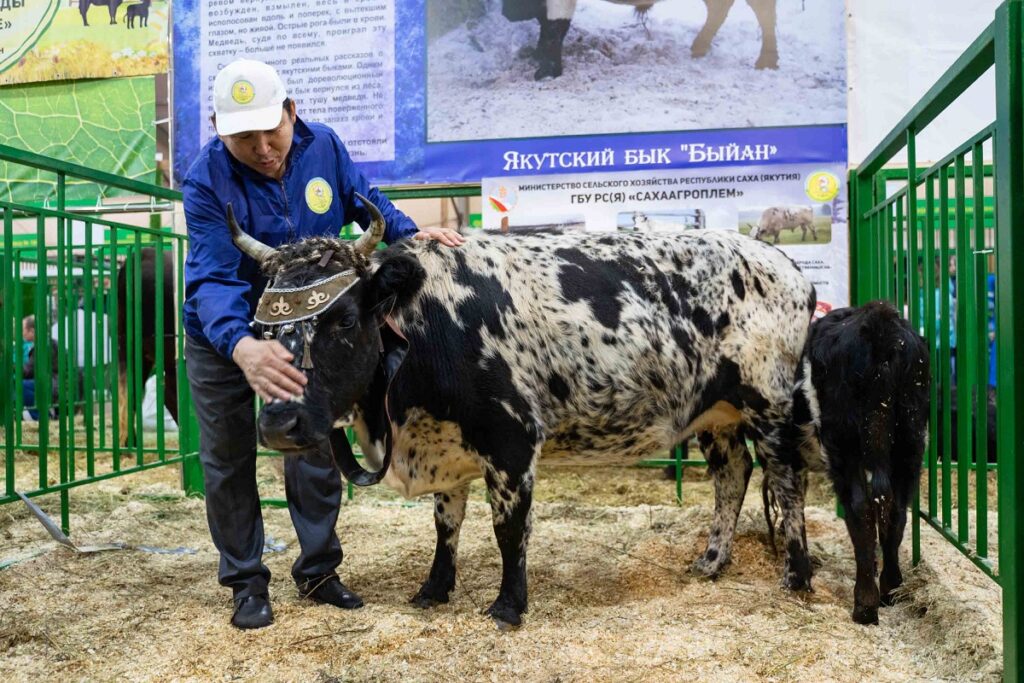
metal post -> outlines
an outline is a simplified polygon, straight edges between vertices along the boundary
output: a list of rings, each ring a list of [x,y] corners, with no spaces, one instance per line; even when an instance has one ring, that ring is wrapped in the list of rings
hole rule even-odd
[[[998,364],[1000,371],[997,406],[999,465],[998,489],[999,497],[999,577],[1003,592],[1004,681],[1024,681],[1024,633],[1022,591],[1024,583],[1024,520],[1019,519],[1017,502],[1024,499],[1024,468],[1017,463],[1016,454],[1024,451],[1024,430],[1018,430],[1018,406],[1024,407],[1024,372],[1016,372],[1024,360],[1024,316],[1019,315],[1016,304],[1024,302],[1024,201],[1021,190],[1024,185],[1024,44],[1021,0],[1009,0],[998,8],[994,25],[996,100],[997,121],[994,142],[996,199]]]

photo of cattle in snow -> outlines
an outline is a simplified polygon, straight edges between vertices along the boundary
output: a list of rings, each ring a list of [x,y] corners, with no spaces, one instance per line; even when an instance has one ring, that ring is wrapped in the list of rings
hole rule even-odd
[[[831,242],[832,226],[832,207],[826,204],[817,207],[807,206],[772,206],[761,209],[748,209],[739,212],[739,229],[741,233],[774,245],[827,244]]]
[[[842,123],[846,117],[846,76],[844,55],[843,4],[842,0],[746,0],[520,0],[432,0],[428,8],[427,83],[427,139],[431,142],[592,134],[829,124]]]

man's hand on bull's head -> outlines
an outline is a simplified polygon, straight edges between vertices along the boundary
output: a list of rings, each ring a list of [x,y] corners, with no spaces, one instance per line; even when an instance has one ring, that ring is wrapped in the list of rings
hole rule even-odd
[[[295,356],[276,340],[260,340],[250,337],[243,337],[236,345],[231,358],[243,371],[248,382],[254,391],[265,401],[276,399],[287,401],[302,396],[307,380],[305,374],[291,364]]]
[[[465,237],[455,230],[450,228],[423,228],[412,238],[420,240],[432,240],[437,241],[449,247],[457,247],[461,245],[465,242]]]

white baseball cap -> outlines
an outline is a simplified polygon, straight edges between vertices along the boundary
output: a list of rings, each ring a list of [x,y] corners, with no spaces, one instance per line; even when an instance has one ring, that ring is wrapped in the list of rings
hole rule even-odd
[[[213,93],[216,129],[219,135],[232,135],[241,132],[271,130],[279,125],[282,114],[282,104],[287,97],[285,85],[273,67],[261,61],[246,59],[239,59],[223,67],[214,80]]]

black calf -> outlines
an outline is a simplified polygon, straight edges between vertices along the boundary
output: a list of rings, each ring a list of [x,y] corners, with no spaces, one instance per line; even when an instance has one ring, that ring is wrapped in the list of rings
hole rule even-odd
[[[857,568],[853,620],[861,624],[876,624],[879,603],[892,604],[894,590],[902,583],[898,554],[906,523],[908,502],[920,475],[927,434],[929,381],[929,357],[926,343],[888,303],[873,302],[861,307],[835,310],[812,326],[795,393],[795,413],[804,416],[805,458],[819,449],[838,498],[844,507],[847,527],[854,546]],[[876,585],[876,541],[881,543],[883,558],[880,586]]]

